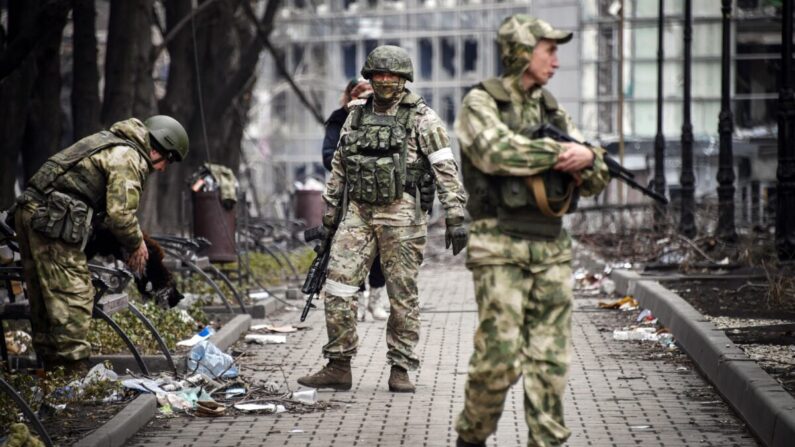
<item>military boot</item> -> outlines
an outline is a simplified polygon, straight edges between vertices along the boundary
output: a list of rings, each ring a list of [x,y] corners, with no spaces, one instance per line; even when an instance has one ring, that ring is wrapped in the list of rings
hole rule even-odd
[[[484,442],[474,443],[468,442],[464,440],[459,436],[457,439],[456,443],[456,447],[486,447],[486,445]]]
[[[350,390],[352,386],[352,379],[350,359],[331,359],[327,365],[321,370],[314,374],[302,377],[297,380],[301,385],[313,388],[330,388],[335,390],[344,391]]]
[[[413,393],[415,390],[415,386],[411,382],[408,375],[407,370],[394,364],[391,368],[390,376],[388,382],[389,390],[393,392],[409,392]]]

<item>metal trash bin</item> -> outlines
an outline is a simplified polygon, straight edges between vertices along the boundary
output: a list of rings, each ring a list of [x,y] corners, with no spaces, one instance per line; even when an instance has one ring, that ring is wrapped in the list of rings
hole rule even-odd
[[[305,220],[306,228],[312,228],[321,225],[324,206],[322,198],[322,191],[316,190],[295,190],[295,212],[296,218]]]
[[[193,193],[193,227],[194,237],[204,237],[213,244],[197,253],[201,256],[207,256],[211,262],[237,262],[236,241],[235,243],[236,221],[235,207],[228,209],[222,205],[219,190],[212,191],[198,191]]]

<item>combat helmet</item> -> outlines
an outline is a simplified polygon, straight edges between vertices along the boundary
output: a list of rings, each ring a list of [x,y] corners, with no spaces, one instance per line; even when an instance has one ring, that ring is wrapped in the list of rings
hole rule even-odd
[[[189,150],[189,139],[187,133],[181,124],[175,119],[166,115],[156,115],[147,119],[144,123],[149,132],[153,148],[164,156],[167,160],[179,162],[185,159]]]
[[[413,67],[412,62],[407,52],[401,47],[390,45],[383,45],[376,48],[369,54],[361,71],[361,75],[366,79],[370,80],[373,74],[378,73],[393,73],[413,83]]]
[[[560,44],[564,44],[572,40],[572,32],[564,31],[553,28],[550,24],[540,19],[524,14],[515,14],[504,19],[498,30],[497,42],[500,48],[501,61],[505,70],[509,74],[520,73],[529,62],[525,53],[531,54],[538,41],[542,39],[553,40]]]

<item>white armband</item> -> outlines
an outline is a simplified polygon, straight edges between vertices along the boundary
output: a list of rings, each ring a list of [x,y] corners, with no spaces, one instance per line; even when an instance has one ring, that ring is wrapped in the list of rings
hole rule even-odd
[[[441,149],[428,155],[428,158],[431,164],[436,164],[443,161],[450,159],[451,161],[455,159],[452,151],[450,147],[445,147]]]

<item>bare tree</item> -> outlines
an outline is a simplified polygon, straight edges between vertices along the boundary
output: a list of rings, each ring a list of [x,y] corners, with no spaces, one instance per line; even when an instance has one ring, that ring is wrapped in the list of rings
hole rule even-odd
[[[77,140],[101,129],[100,117],[99,78],[96,30],[96,12],[94,0],[73,0],[74,43],[73,66],[73,78],[71,99],[73,130],[73,138]]]

